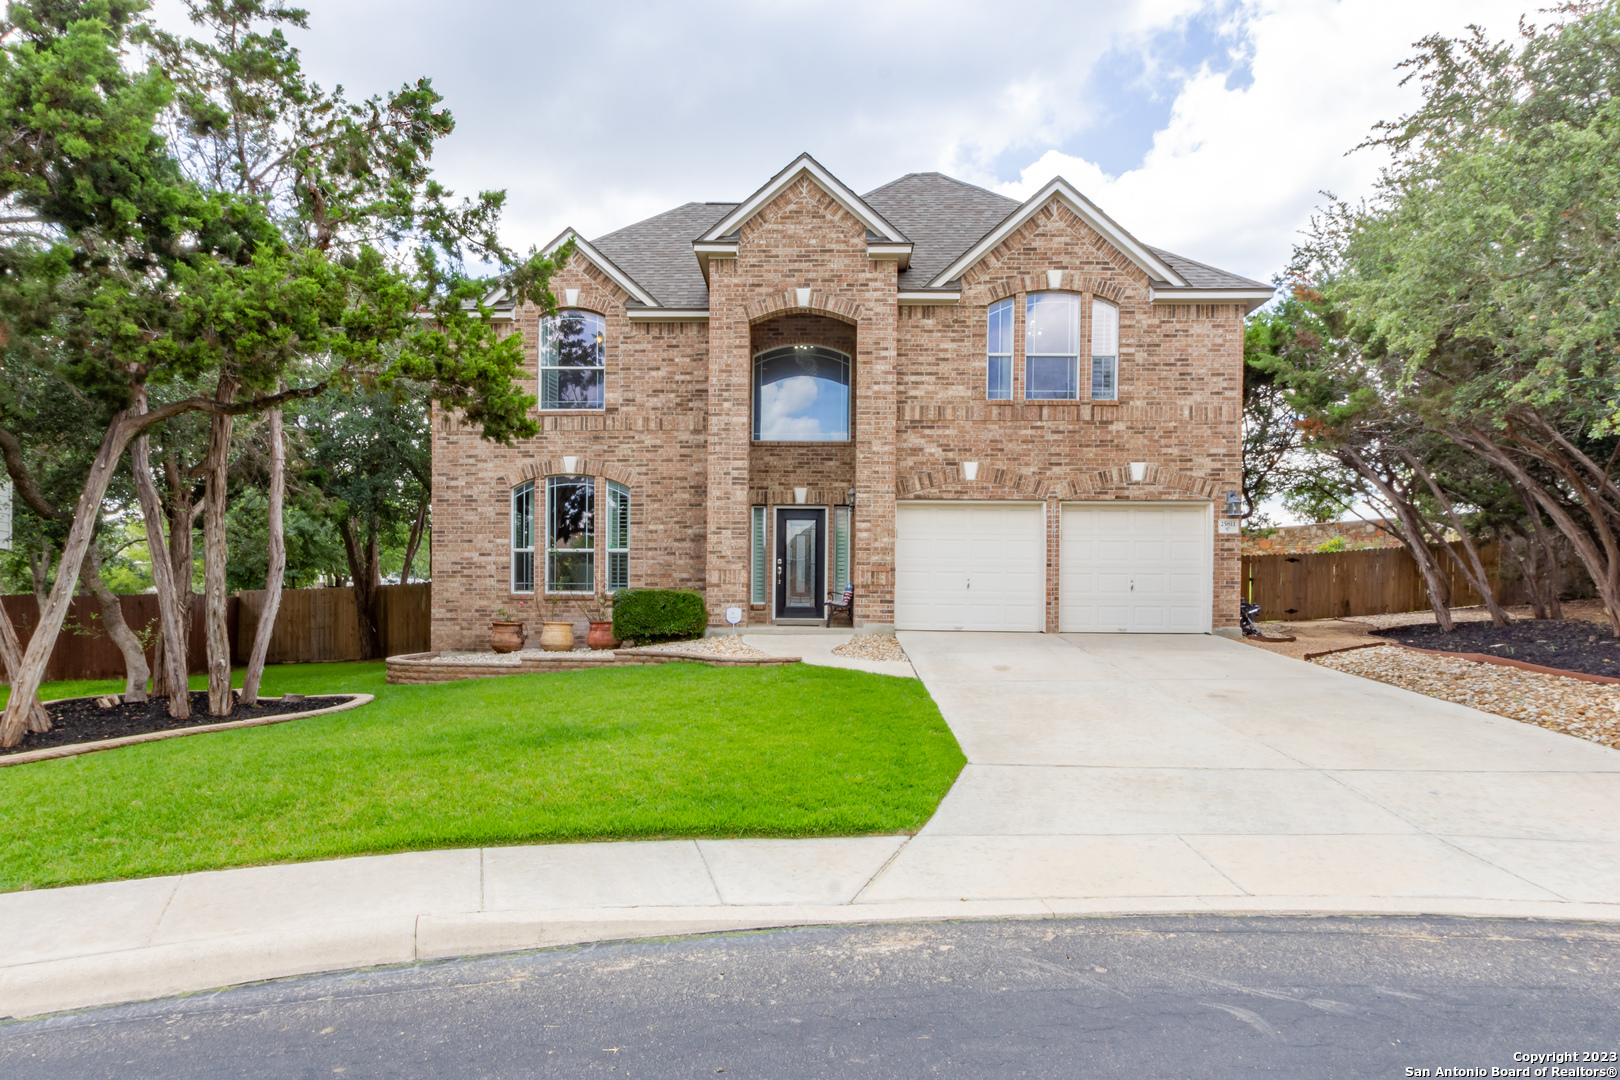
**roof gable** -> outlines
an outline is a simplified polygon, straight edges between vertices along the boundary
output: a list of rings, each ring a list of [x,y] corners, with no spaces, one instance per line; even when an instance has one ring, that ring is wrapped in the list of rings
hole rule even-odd
[[[872,240],[900,244],[910,243],[908,238],[881,214],[819,164],[805,152],[696,239],[696,243],[722,243],[779,195],[802,177],[809,177],[846,211],[866,228]]]
[[[1115,222],[1062,177],[1056,177],[1021,205],[971,247],[933,276],[927,287],[939,288],[956,279],[985,257],[1009,236],[1052,201],[1058,201],[1084,221],[1142,270],[1157,285],[1185,287],[1189,284],[1169,263]]]
[[[635,300],[650,307],[661,306],[656,298],[570,226],[542,250],[542,254],[549,256],[571,239],[575,242],[576,252],[586,257]]]

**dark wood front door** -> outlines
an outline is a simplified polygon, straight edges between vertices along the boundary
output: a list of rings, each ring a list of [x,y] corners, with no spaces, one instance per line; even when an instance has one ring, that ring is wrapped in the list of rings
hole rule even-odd
[[[825,509],[778,509],[776,525],[776,578],[775,613],[777,619],[823,619],[825,614]]]

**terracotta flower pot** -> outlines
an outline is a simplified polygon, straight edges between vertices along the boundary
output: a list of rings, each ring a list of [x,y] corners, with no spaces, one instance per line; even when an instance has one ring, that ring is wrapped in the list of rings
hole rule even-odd
[[[498,653],[508,653],[522,649],[525,641],[524,623],[515,621],[496,621],[492,623],[490,641],[492,650]]]
[[[621,643],[612,635],[612,621],[594,621],[589,622],[588,644],[592,650],[614,649]]]
[[[574,627],[572,621],[544,621],[542,625],[541,648],[546,651],[571,651],[574,646]]]

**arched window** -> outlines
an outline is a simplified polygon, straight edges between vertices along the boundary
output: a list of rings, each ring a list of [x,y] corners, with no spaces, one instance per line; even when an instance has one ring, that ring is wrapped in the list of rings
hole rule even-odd
[[[1118,393],[1119,311],[1117,306],[1104,300],[1094,298],[1092,316],[1091,353],[1091,382],[1090,395],[1093,400],[1112,401],[1117,399]]]
[[[1029,400],[1076,400],[1078,396],[1078,368],[1080,333],[1080,297],[1074,293],[1045,292],[1029,294],[1026,302],[1025,398]]]
[[[541,326],[540,369],[540,408],[544,410],[602,409],[604,405],[605,373],[605,319],[592,311],[566,310],[543,320]]]
[[[771,350],[755,357],[753,380],[753,437],[754,441],[825,442],[849,441],[850,434],[850,357],[833,349],[811,345],[794,345]]]
[[[1014,315],[1013,299],[1008,298],[991,305],[987,313],[987,342],[986,397],[990,400],[1011,400],[1013,391],[1013,361]]]

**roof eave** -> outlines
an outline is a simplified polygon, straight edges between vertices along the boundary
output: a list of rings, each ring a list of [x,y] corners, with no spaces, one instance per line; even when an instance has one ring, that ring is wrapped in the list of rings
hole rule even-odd
[[[575,241],[575,250],[593,263],[635,300],[650,307],[661,307],[659,301],[624,271],[581,236],[574,228],[568,227],[542,250],[542,254],[549,257],[571,238]]]
[[[1275,294],[1275,290],[1268,287],[1240,288],[1197,288],[1193,287],[1175,288],[1156,287],[1151,292],[1151,302],[1158,305],[1201,303],[1242,303],[1247,312],[1252,312],[1270,300]]]

